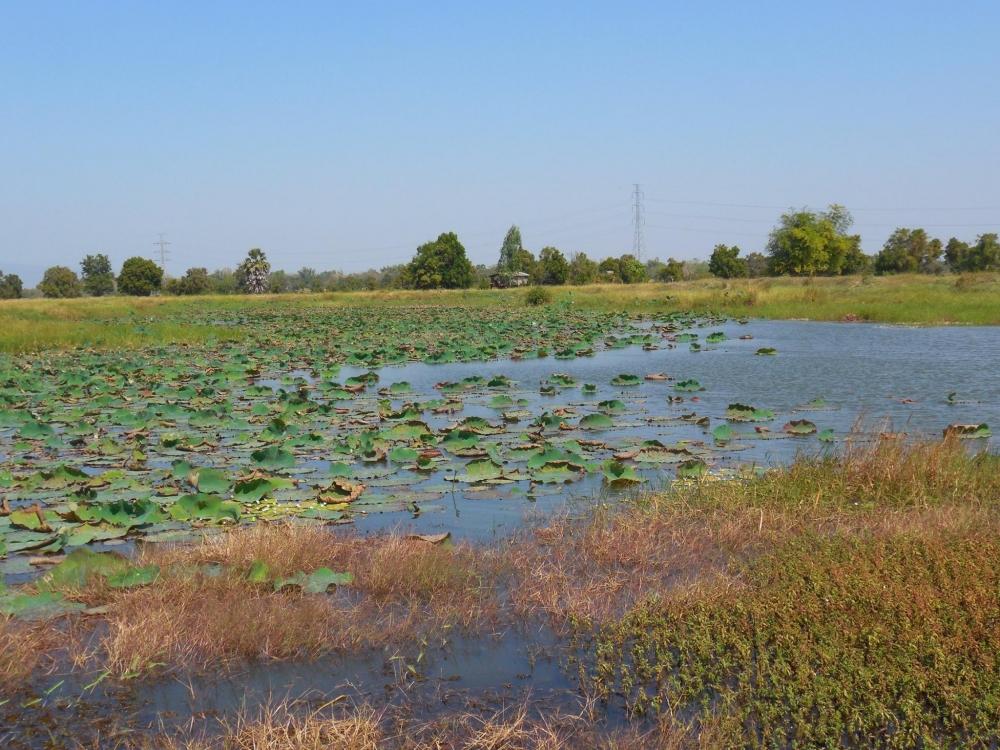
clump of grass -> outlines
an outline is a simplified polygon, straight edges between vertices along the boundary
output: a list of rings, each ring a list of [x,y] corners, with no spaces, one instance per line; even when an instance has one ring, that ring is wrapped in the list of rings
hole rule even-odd
[[[648,600],[600,632],[592,648],[593,666],[586,677],[607,696],[620,692],[632,712],[691,709],[725,731],[732,746],[839,746],[844,743],[895,747],[985,745],[998,741],[997,718],[1000,713],[1000,570],[995,563],[1000,550],[994,533],[967,535],[927,532],[921,534],[801,536],[744,567],[745,586],[691,597]]]
[[[28,623],[0,614],[0,695],[17,689],[39,667],[47,652],[55,646],[58,641],[56,632],[44,624]]]

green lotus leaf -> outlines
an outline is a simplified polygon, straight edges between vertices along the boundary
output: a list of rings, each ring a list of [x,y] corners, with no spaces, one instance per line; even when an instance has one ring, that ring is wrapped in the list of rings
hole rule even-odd
[[[730,441],[738,434],[727,423],[720,423],[712,431],[713,438],[716,442],[723,443]]]
[[[817,428],[815,424],[808,420],[802,419],[800,420],[791,420],[784,425],[783,429],[786,433],[799,436],[811,435],[817,433]]]
[[[612,415],[623,414],[626,410],[626,405],[621,401],[617,399],[612,399],[610,400],[600,401],[597,405],[598,410],[605,414]]]
[[[760,409],[748,405],[737,403],[732,403],[727,407],[726,418],[731,421],[742,422],[758,422],[769,421],[774,418],[774,411],[767,409]]]
[[[61,593],[46,591],[35,594],[27,594],[16,591],[0,589],[0,613],[5,615],[29,620],[46,619],[77,611],[83,610],[86,605],[65,599]]]
[[[710,344],[719,343],[723,341],[727,338],[725,333],[721,331],[717,331],[710,334],[706,337],[706,342]]]
[[[770,347],[761,347],[756,350],[755,354],[759,356],[772,356],[777,354],[777,349]]]
[[[79,521],[86,523],[103,523],[124,528],[128,528],[162,522],[167,517],[160,506],[154,502],[142,499],[128,500],[123,499],[104,503],[70,503],[70,515]]]
[[[585,416],[580,419],[578,425],[581,429],[590,430],[598,430],[611,429],[614,425],[612,419],[605,414],[599,413],[594,413]]]
[[[271,578],[271,573],[270,568],[263,560],[254,560],[251,565],[245,577],[249,582],[259,584],[265,584],[269,582]]]
[[[292,488],[296,485],[290,480],[279,477],[255,477],[250,479],[238,481],[233,487],[233,499],[244,504],[254,504],[259,502],[264,498],[272,495],[275,490]]]
[[[289,577],[274,580],[274,590],[279,591],[287,587],[298,587],[306,594],[319,594],[324,593],[332,586],[344,586],[353,583],[353,574],[346,572],[335,572],[328,568],[324,567],[307,574],[301,571]]]
[[[60,562],[38,579],[35,586],[41,591],[51,591],[84,588],[93,578],[104,578],[128,570],[132,564],[123,556],[107,552],[95,552],[86,548],[79,548],[70,553]]]
[[[611,384],[616,386],[627,387],[637,386],[642,384],[643,380],[641,377],[633,374],[625,373],[621,373],[611,379]]]
[[[673,387],[675,391],[682,392],[696,392],[705,390],[698,380],[692,379],[687,379],[676,382]]]
[[[135,566],[107,576],[107,583],[109,587],[119,589],[129,589],[149,585],[155,582],[159,576],[160,570],[159,565],[150,565],[146,566]]]
[[[232,486],[232,481],[227,477],[223,471],[212,468],[203,468],[199,467],[192,470],[188,477],[189,481],[200,493],[217,494],[222,494],[227,492]]]
[[[412,463],[418,458],[419,452],[412,448],[405,446],[397,446],[390,450],[389,455],[390,460],[396,463]]]
[[[943,433],[945,437],[954,436],[963,439],[975,439],[988,438],[992,436],[992,432],[987,423],[967,424],[956,424],[949,425],[944,429]]]
[[[644,480],[638,475],[633,467],[620,461],[610,460],[603,463],[601,468],[605,481],[611,484],[616,485],[638,483]]]
[[[238,521],[241,515],[240,505],[232,501],[225,501],[215,495],[197,494],[181,496],[177,501],[168,508],[168,512],[173,519],[181,521],[207,521],[211,522]]]
[[[677,477],[683,479],[699,479],[707,473],[707,464],[700,459],[691,459],[678,465],[677,470]]]
[[[251,456],[255,464],[269,471],[277,471],[291,468],[295,466],[295,459],[293,454],[276,445],[272,445],[265,448],[254,451]]]
[[[395,440],[413,440],[433,433],[427,424],[419,420],[410,420],[400,424],[394,425],[386,434],[388,438]]]

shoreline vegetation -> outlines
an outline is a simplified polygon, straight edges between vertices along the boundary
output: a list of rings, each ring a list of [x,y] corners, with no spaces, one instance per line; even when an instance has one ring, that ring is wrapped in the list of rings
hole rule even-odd
[[[204,737],[152,734],[146,747],[309,749],[399,747],[448,747],[571,748],[838,746],[995,747],[1000,723],[1000,552],[1000,456],[969,453],[956,438],[920,445],[883,437],[871,443],[847,443],[839,455],[801,456],[790,466],[728,479],[687,481],[616,507],[597,505],[579,517],[549,517],[512,538],[484,547],[390,534],[371,536],[277,523],[232,530],[195,545],[139,548],[138,563],[158,566],[159,578],[140,588],[117,591],[96,575],[63,586],[63,594],[89,608],[88,612],[36,623],[0,618],[0,714],[6,722],[34,722],[34,713],[18,709],[65,669],[125,681],[209,671],[223,676],[256,661],[309,659],[394,646],[429,653],[459,633],[488,638],[506,628],[553,633],[560,663],[579,683],[578,711],[532,712],[528,695],[522,708],[446,710],[431,720],[395,716],[399,703],[282,704],[225,719]],[[328,596],[263,586],[260,570],[273,577],[320,566],[353,574],[351,585]],[[624,712],[624,729],[601,718],[606,705]],[[128,728],[129,746],[141,746],[142,733]],[[408,689],[420,683],[418,658]]]
[[[913,325],[1000,325],[1000,275],[992,271],[942,276],[920,274],[802,278],[710,279],[686,282],[545,287],[552,305],[570,304],[577,308],[642,314],[678,311],[710,312],[735,317],[870,322]],[[534,287],[511,289],[469,290],[408,290],[182,297],[109,297],[66,299],[25,299],[0,301],[0,352],[14,353],[79,347],[118,348],[197,343],[213,338],[239,337],[238,328],[187,324],[184,311],[227,310],[263,306],[462,306],[485,308],[526,305]]]

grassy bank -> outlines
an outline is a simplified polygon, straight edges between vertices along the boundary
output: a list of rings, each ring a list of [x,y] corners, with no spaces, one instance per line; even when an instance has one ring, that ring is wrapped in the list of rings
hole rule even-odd
[[[708,280],[668,284],[608,285],[551,288],[553,303],[567,302],[584,309],[641,313],[708,310],[732,316],[778,319],[853,320],[907,324],[1000,325],[1000,274],[985,273],[935,277],[920,275],[802,279]],[[524,307],[527,289],[506,290],[388,291],[317,294],[178,298],[112,298],[65,300],[16,300],[0,302],[0,351],[15,352],[82,346],[112,348],[202,341],[210,337],[231,337],[239,334],[238,328],[190,324],[187,318],[194,312],[266,311],[285,306],[306,309],[312,306],[461,306],[477,308]]]
[[[578,675],[583,701],[579,715],[485,717],[457,712],[430,723],[394,718],[387,706],[369,705],[331,715],[273,713],[244,719],[226,729],[227,742],[181,746],[337,747],[337,733],[365,729],[352,747],[411,747],[407,739],[432,730],[442,747],[480,747],[484,731],[511,738],[503,747],[760,747],[782,746],[991,747],[1000,726],[1000,548],[1000,456],[969,454],[957,440],[911,446],[885,439],[872,446],[849,448],[840,457],[802,458],[787,468],[730,480],[683,483],[623,507],[597,508],[584,519],[557,518],[490,548],[443,544],[391,535],[366,537],[286,524],[237,529],[194,546],[152,547],[140,552],[140,563],[160,566],[159,580],[133,591],[110,590],[99,579],[65,593],[93,608],[91,616],[40,624],[0,621],[0,682],[14,694],[32,669],[53,669],[60,651],[78,668],[120,676],[208,669],[224,673],[250,661],[313,657],[395,644],[440,643],[459,632],[485,635],[507,627],[547,627],[560,636],[569,669]],[[257,562],[277,577],[322,566],[354,574],[349,592],[326,597],[262,587],[250,574]],[[647,723],[608,733],[599,722],[606,702]]]

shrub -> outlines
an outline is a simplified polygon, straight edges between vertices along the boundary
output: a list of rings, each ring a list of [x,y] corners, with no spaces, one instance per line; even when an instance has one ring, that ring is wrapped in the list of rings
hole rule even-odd
[[[152,261],[141,257],[131,257],[124,262],[118,279],[118,289],[123,294],[135,296],[148,296],[154,291],[159,289],[162,282],[163,270]]]
[[[77,274],[66,266],[53,266],[46,270],[42,280],[38,287],[45,297],[54,298],[70,298],[82,296],[82,286]]]
[[[551,292],[543,287],[536,286],[529,289],[525,297],[526,304],[530,306],[538,306],[550,303],[552,300],[552,296]]]

